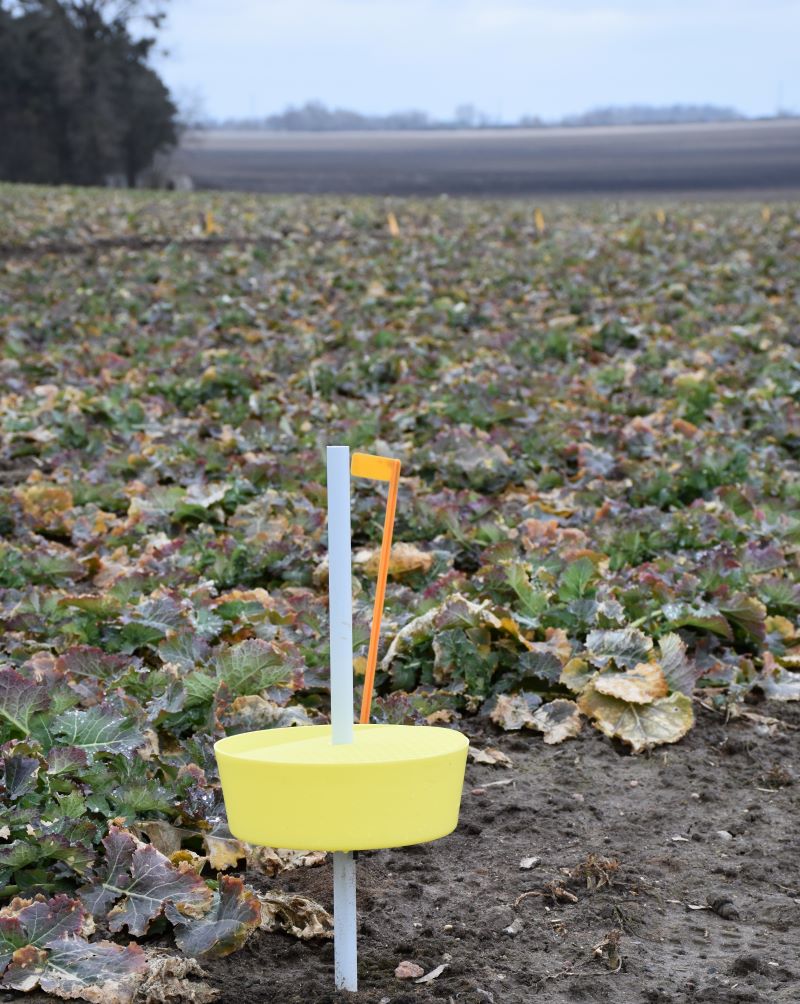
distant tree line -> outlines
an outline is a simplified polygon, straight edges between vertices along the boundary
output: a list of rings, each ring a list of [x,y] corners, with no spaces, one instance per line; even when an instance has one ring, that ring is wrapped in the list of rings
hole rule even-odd
[[[176,109],[163,82],[147,62],[156,39],[150,35],[136,39],[130,32],[131,18],[142,17],[151,31],[159,27],[163,14],[134,0],[0,0],[0,179],[41,183],[102,184],[109,174],[123,175],[130,186],[158,152],[177,141]]]
[[[370,115],[342,108],[329,108],[321,101],[310,101],[301,106],[289,106],[281,113],[259,118],[231,119],[213,125],[232,128],[255,128],[286,131],[322,131],[427,129],[438,126],[427,113],[415,110],[397,112],[384,115]]]
[[[670,106],[651,106],[645,105],[613,106],[597,108],[578,115],[565,117],[561,124],[569,126],[598,126],[621,125],[695,123],[742,120],[744,116],[734,108],[706,104],[694,105],[675,104]]]
[[[512,123],[498,121],[471,104],[459,105],[451,119],[436,119],[421,111],[413,110],[385,115],[371,115],[340,108],[330,108],[320,101],[310,101],[300,107],[290,106],[283,112],[260,118],[232,119],[206,123],[211,127],[227,129],[243,128],[282,131],[348,131],[483,128],[544,128],[558,126],[622,125],[730,121],[745,118],[742,114],[731,108],[710,105],[632,106],[601,108],[547,123],[538,116],[527,115]]]

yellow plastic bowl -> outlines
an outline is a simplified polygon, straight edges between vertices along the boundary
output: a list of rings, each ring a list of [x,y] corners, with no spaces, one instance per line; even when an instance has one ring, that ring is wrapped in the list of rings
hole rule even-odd
[[[253,844],[286,848],[343,851],[390,847],[431,841],[452,832],[457,822],[469,740],[460,733],[443,727],[355,724],[352,744],[331,744],[331,726],[293,727],[244,733],[217,741],[215,748],[230,829],[235,837]]]

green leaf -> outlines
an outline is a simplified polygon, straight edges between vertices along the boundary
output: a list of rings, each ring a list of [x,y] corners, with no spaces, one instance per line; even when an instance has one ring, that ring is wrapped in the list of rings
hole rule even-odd
[[[214,658],[213,663],[218,679],[225,682],[232,694],[239,696],[257,693],[269,687],[287,681],[292,674],[284,655],[269,643],[260,639],[248,639],[233,646],[220,650]]]
[[[691,695],[698,677],[698,670],[688,659],[686,653],[686,645],[677,633],[669,633],[661,637],[658,642],[660,653],[658,660],[671,691],[679,691],[687,695]]]
[[[0,845],[0,868],[7,868],[13,870],[19,869],[39,860],[40,854],[38,847],[25,840],[18,839],[10,843]]]
[[[188,674],[184,679],[186,694],[185,706],[187,709],[211,703],[216,692],[219,682],[217,678],[204,671],[197,671]]]
[[[562,663],[553,651],[533,650],[520,653],[516,673],[519,678],[536,677],[552,685],[558,682],[562,671]]]
[[[563,602],[567,602],[582,598],[586,595],[597,576],[597,571],[593,562],[587,557],[583,557],[568,565],[560,579],[559,597]]]
[[[443,683],[453,677],[464,680],[469,693],[479,697],[487,694],[490,690],[491,680],[499,660],[499,654],[491,649],[491,640],[488,630],[473,628],[466,631],[460,628],[440,632],[433,641],[434,661],[434,678],[437,683]]]
[[[60,738],[65,744],[83,750],[89,759],[99,753],[119,753],[130,754],[145,743],[144,737],[130,721],[107,705],[97,705],[86,710],[74,709],[66,712],[56,718],[51,725],[52,733]]]
[[[529,567],[521,562],[511,562],[506,566],[505,571],[507,581],[518,597],[523,613],[532,620],[537,620],[546,609],[549,601],[549,593],[533,586],[530,579]]]
[[[729,623],[716,607],[699,600],[692,604],[684,603],[666,603],[662,609],[665,617],[671,627],[693,627],[712,632],[729,640],[733,639],[732,631]]]

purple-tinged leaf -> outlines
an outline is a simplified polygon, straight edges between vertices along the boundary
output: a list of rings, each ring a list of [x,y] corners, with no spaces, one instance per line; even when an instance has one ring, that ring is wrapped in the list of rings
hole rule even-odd
[[[148,597],[142,601],[128,613],[123,614],[121,618],[122,623],[140,624],[157,632],[163,637],[173,632],[186,623],[184,605],[170,595],[161,595]]]
[[[105,941],[90,943],[81,937],[65,937],[49,942],[44,970],[39,977],[39,986],[46,993],[69,999],[78,997],[96,1004],[131,1004],[147,967],[145,955],[140,946],[133,944],[124,947]]]
[[[242,946],[250,935],[259,925],[261,918],[261,905],[255,893],[247,887],[241,879],[229,876],[222,876],[219,885],[219,891],[215,892],[211,907],[206,914],[198,918],[189,917],[182,913],[171,903],[166,906],[166,916],[177,927],[176,940],[182,951],[193,957],[205,956],[218,957],[228,955]]]
[[[79,889],[78,893],[83,903],[95,917],[103,917],[114,902],[124,890],[125,886],[130,880],[129,871],[133,856],[137,846],[137,841],[130,833],[112,825],[107,836],[102,842],[106,854],[104,878],[93,884]]]
[[[168,901],[184,916],[200,916],[208,907],[212,898],[211,890],[188,863],[183,862],[177,867],[150,845],[141,845],[134,853],[131,868],[131,881],[119,891],[124,897],[108,912],[107,919],[110,931],[119,932],[126,925],[130,934],[138,936],[146,933],[151,921],[160,916]]]
[[[140,660],[113,654],[109,654],[96,647],[82,645],[69,648],[56,660],[56,666],[69,677],[77,678],[88,677],[93,680],[115,677],[123,673],[129,668],[136,668],[142,664]]]
[[[171,902],[183,916],[201,916],[208,908],[212,899],[212,892],[190,865],[184,862],[176,867],[153,846],[139,841],[126,831],[112,826],[109,836],[103,841],[107,856],[105,877],[79,891],[82,900],[95,916],[105,916],[111,931],[118,932],[126,925],[133,936],[145,934],[151,921],[162,913],[167,901]]]
[[[17,897],[0,910],[0,974],[6,973],[0,977],[0,986],[8,986],[14,989],[32,989],[42,970],[46,956],[41,952],[52,940],[66,936],[90,935],[94,928],[92,920],[84,912],[80,901],[61,894],[49,900],[40,895],[32,899]],[[37,977],[31,982],[31,976]],[[5,969],[10,964],[10,971]]]
[[[37,948],[33,945],[27,944],[14,951],[0,980],[0,988],[28,992],[36,987],[45,969],[48,954],[45,950]]]
[[[56,746],[47,753],[47,772],[50,776],[76,772],[87,766],[88,760],[86,751],[77,747],[69,746]]]
[[[7,906],[0,911],[0,918],[14,918],[23,930],[26,943],[44,947],[48,941],[68,935],[91,934],[93,930],[93,924],[86,914],[80,901],[63,894],[48,899],[40,895],[32,899],[17,897]]]
[[[752,639],[763,642],[766,632],[765,623],[767,611],[763,603],[759,600],[741,593],[736,593],[721,605],[721,612]]]
[[[0,776],[0,788],[9,799],[15,800],[34,788],[41,762],[38,758],[19,755],[2,758],[0,762],[2,769]]]
[[[31,718],[36,714],[47,709],[50,701],[47,689],[41,685],[25,678],[9,665],[0,669],[0,716],[4,717],[13,727],[24,735],[29,735]]]

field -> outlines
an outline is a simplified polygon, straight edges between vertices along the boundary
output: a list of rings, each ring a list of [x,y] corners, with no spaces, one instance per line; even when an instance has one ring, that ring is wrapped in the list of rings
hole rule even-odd
[[[330,864],[320,857],[245,847],[228,834],[211,745],[223,733],[327,720],[324,444],[340,443],[401,458],[403,472],[374,718],[465,730],[473,743],[458,831],[436,844],[361,855],[361,997],[367,1004],[617,1001],[628,1003],[796,1001],[800,893],[796,867],[800,718],[800,490],[797,473],[800,438],[800,211],[796,203],[553,203],[98,192],[0,186],[0,649],[0,989],[108,1002],[148,1001],[331,1002]],[[353,525],[357,673],[363,673],[383,500],[367,485],[354,488]],[[441,974],[421,985],[393,975],[404,959]],[[195,955],[207,976],[183,971]]]
[[[197,187],[264,192],[379,194],[383,195],[534,196],[538,198],[662,196],[671,193],[706,198],[796,198],[800,190],[800,119],[691,125],[384,133],[289,133],[206,131],[186,135],[175,164],[193,178]]]

